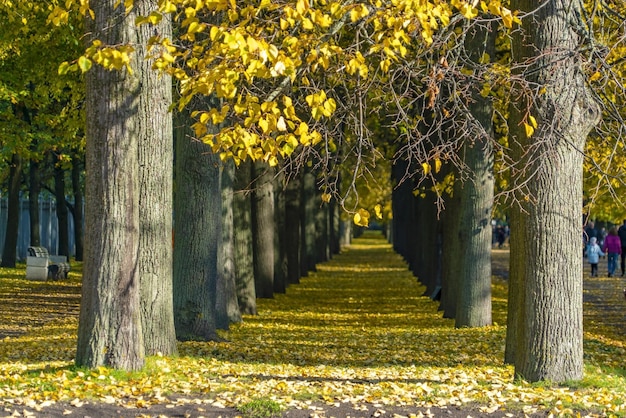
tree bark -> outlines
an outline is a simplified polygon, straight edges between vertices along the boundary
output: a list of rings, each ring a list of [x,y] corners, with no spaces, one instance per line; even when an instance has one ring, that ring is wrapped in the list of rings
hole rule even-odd
[[[76,365],[92,368],[102,365],[128,370],[140,369],[144,364],[144,347],[140,303],[139,268],[139,213],[138,142],[142,124],[139,119],[151,117],[139,113],[142,92],[140,74],[125,70],[111,71],[95,65],[86,75],[86,196],[86,216],[85,257],[76,360]],[[96,20],[87,19],[86,32],[106,45],[137,44],[136,12],[125,13],[124,6],[115,0],[103,0],[92,5]],[[136,66],[136,59],[143,59],[134,56],[132,65]]]
[[[274,220],[275,224],[274,243],[274,278],[273,280],[275,293],[285,293],[287,285],[287,272],[288,266],[287,253],[286,230],[287,226],[286,221],[286,201],[285,195],[286,191],[285,182],[285,175],[283,170],[279,170],[276,174],[273,184],[274,192]]]
[[[29,207],[30,229],[30,246],[40,246],[41,242],[39,208],[39,197],[41,189],[41,182],[40,165],[38,161],[32,160],[31,159],[29,169]]]
[[[300,257],[301,237],[300,239],[301,230],[300,221],[301,223],[300,208],[301,182],[301,176],[295,176],[289,180],[285,195],[285,210],[287,261],[287,281],[291,284],[298,284],[301,276]]]
[[[255,286],[256,296],[260,298],[273,298],[274,278],[274,232],[275,228],[274,209],[273,174],[274,170],[266,163],[257,161],[253,165],[252,220],[252,228],[254,263]]]
[[[457,294],[459,291],[459,280],[461,276],[460,249],[459,232],[462,226],[461,225],[459,190],[461,186],[457,181],[454,186],[453,195],[446,200],[446,209],[443,214],[442,237],[442,280],[441,301],[440,308],[443,312],[443,318],[456,318]]]
[[[218,267],[217,263],[218,241],[220,236],[222,207],[219,168],[219,157],[213,153],[210,146],[194,139],[191,129],[191,117],[187,111],[177,116],[175,130],[176,154],[176,178],[174,260],[174,317],[177,338],[181,340],[208,341],[217,339],[215,314]]]
[[[460,273],[456,307],[455,327],[478,327],[492,325],[491,306],[491,244],[492,232],[491,221],[494,193],[493,158],[493,129],[492,125],[493,107],[490,99],[483,97],[479,91],[481,87],[479,83],[472,92],[473,103],[470,108],[471,115],[475,120],[470,137],[466,137],[461,149],[462,157],[470,176],[461,186],[459,192],[460,221],[459,240]],[[484,53],[494,56],[495,44],[495,34],[487,24],[470,26],[466,39],[465,46],[470,60],[478,64]]]
[[[242,314],[249,314],[254,315],[257,313],[256,304],[256,294],[255,287],[252,236],[251,201],[250,191],[251,181],[251,162],[243,162],[235,172],[233,203],[234,233],[235,265],[238,305]]]
[[[65,194],[65,170],[55,163],[54,170],[55,196],[56,204],[56,212],[58,227],[58,235],[57,254],[65,256],[69,259],[70,254],[69,247],[69,217]]]
[[[10,165],[9,174],[8,207],[7,208],[7,224],[1,262],[0,267],[15,268],[17,259],[17,250],[18,232],[20,213],[20,192],[22,164],[21,157],[17,154],[13,154]]]
[[[321,197],[322,195],[322,191],[316,188],[315,192],[314,208],[315,206],[315,230],[316,262],[324,262],[330,260],[329,221],[329,205],[323,202]]]
[[[140,119],[139,143],[140,221],[140,249],[138,262],[140,271],[141,301],[145,350],[147,355],[177,355],[177,350],[173,311],[173,253],[172,249],[173,151],[173,138],[172,115],[168,108],[172,102],[171,77],[165,74],[156,74],[152,68],[153,60],[143,58],[149,54],[145,47],[155,31],[164,37],[172,37],[170,16],[164,16],[157,25],[142,25],[137,28],[140,43],[135,48],[139,58],[137,72],[141,78],[142,94],[139,104],[139,113],[148,116]],[[146,16],[156,9],[156,0],[134,3],[139,14]]]
[[[83,221],[84,217],[84,204],[83,187],[81,181],[82,163],[78,157],[74,154],[72,161],[72,170],[71,174],[72,178],[72,186],[74,198],[74,208],[73,213],[75,245],[75,261],[83,261],[84,243]]]
[[[233,183],[235,171],[235,166],[233,161],[225,161],[221,167],[222,218],[222,232],[218,248],[218,274],[216,304],[216,324],[219,329],[228,329],[230,324],[240,322],[242,319],[237,300],[235,265],[234,242],[233,207]]]
[[[302,175],[301,190],[301,232],[300,236],[302,244],[300,257],[301,267],[301,277],[307,277],[309,271],[316,271],[316,250],[315,239],[316,235],[315,212],[315,175],[310,170],[306,170]]]
[[[521,205],[513,208],[515,223],[512,230],[511,268],[522,270],[510,272],[520,282],[514,285],[509,304],[512,308],[515,335],[514,362],[516,375],[530,381],[548,380],[558,382],[581,379],[583,374],[582,286],[582,264],[580,249],[583,191],[582,174],[583,149],[588,134],[600,117],[600,111],[587,89],[581,67],[582,59],[577,52],[581,47],[575,23],[583,8],[581,1],[549,0],[538,6],[532,0],[518,0],[512,3],[512,9],[531,12],[523,21],[522,30],[515,32],[512,45],[513,62],[521,64],[519,74],[527,84],[515,85],[511,116],[520,118],[509,122],[511,141],[519,143],[524,156],[521,171],[514,171],[514,184],[521,195]],[[537,122],[537,128],[531,136],[524,131],[524,123],[531,124],[526,115],[533,115]],[[517,222],[522,216],[526,217],[524,228],[520,230]],[[522,243],[524,252],[512,245]]]

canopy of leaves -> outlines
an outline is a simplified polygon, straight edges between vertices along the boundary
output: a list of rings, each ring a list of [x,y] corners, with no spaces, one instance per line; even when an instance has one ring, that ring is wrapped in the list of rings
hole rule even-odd
[[[603,105],[603,118],[587,145],[585,152],[588,158],[585,163],[586,180],[585,178],[586,210],[591,218],[619,223],[626,218],[626,209],[624,197],[626,193],[626,133],[623,129],[626,125],[626,86],[624,82],[626,78],[626,40],[619,30],[626,18],[626,5],[622,2],[610,2],[594,4],[589,4],[589,15],[590,29],[596,37],[595,54],[601,57],[600,65],[590,65],[587,71],[591,74],[590,81]]]
[[[15,152],[35,160],[41,160],[46,151],[59,150],[65,147],[82,148],[80,136],[82,129],[81,103],[84,96],[84,87],[78,75],[59,76],[57,70],[62,61],[80,54],[83,48],[79,40],[82,35],[82,20],[75,16],[73,20],[66,16],[65,25],[55,26],[47,24],[51,12],[60,6],[58,1],[39,1],[17,2],[5,0],[0,2],[0,130],[2,134],[2,145],[0,149],[0,157],[5,157]]]
[[[211,343],[188,342],[179,344],[181,358],[153,357],[145,370],[134,374],[106,369],[84,370],[72,367],[76,340],[79,277],[73,272],[68,282],[49,283],[25,281],[23,269],[0,269],[0,335],[0,402],[7,411],[24,406],[32,413],[60,400],[78,407],[88,399],[145,410],[150,404],[240,406],[262,397],[288,408],[310,408],[312,402],[393,405],[442,406],[479,404],[483,411],[505,410],[527,413],[546,411],[571,417],[576,410],[600,416],[625,413],[626,385],[623,362],[626,351],[623,326],[624,300],[618,278],[586,280],[585,326],[586,378],[570,388],[514,381],[512,367],[502,365],[506,300],[506,281],[493,278],[494,326],[483,328],[455,329],[453,321],[441,318],[437,303],[422,295],[424,291],[380,234],[367,233],[329,263],[319,264],[318,271],[273,300],[259,300],[259,316],[249,317],[223,335],[229,342]]]

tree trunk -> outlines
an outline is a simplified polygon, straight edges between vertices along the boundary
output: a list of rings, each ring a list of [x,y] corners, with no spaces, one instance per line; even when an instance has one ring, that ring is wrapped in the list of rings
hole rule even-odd
[[[323,202],[321,198],[321,191],[316,190],[315,199],[315,229],[316,233],[315,237],[316,255],[316,262],[323,262],[328,261],[330,257],[329,236],[329,205]]]
[[[275,231],[274,236],[274,278],[273,280],[275,293],[285,293],[287,285],[287,258],[286,227],[285,175],[282,169],[276,175],[274,182],[274,197],[275,201],[274,212]]]
[[[409,225],[409,220],[413,218],[411,211],[413,195],[410,181],[402,181],[407,169],[407,163],[404,161],[396,161],[392,166],[392,180],[393,188],[392,192],[393,228],[393,237],[394,235],[393,246],[394,250],[406,260],[408,259],[409,245],[408,229]]]
[[[21,157],[17,154],[13,154],[10,165],[7,216],[7,222],[5,238],[0,267],[15,268],[17,259],[17,251],[18,233],[20,213],[20,194],[22,164]]]
[[[69,247],[69,218],[65,195],[65,170],[55,163],[54,172],[55,193],[56,205],[56,213],[58,225],[58,237],[57,254],[65,256],[69,258],[70,254]]]
[[[440,308],[443,312],[443,318],[456,318],[457,296],[459,289],[459,280],[462,274],[461,267],[459,232],[462,226],[461,225],[459,190],[461,186],[457,181],[454,186],[454,190],[453,195],[446,200],[446,209],[443,214],[442,237],[442,280],[441,301]]]
[[[581,379],[583,374],[582,281],[582,263],[580,252],[582,185],[582,151],[588,134],[600,117],[599,109],[587,90],[584,75],[581,71],[581,58],[577,52],[581,48],[575,25],[583,7],[581,1],[549,0],[537,7],[535,1],[519,0],[512,3],[512,9],[532,12],[523,21],[522,30],[515,32],[512,45],[514,63],[520,63],[527,85],[517,85],[511,106],[520,106],[511,113],[521,120],[510,120],[511,140],[522,146],[524,169],[514,173],[514,186],[523,194],[521,207],[513,205],[514,219],[519,220],[525,210],[525,226],[522,230],[514,223],[512,244],[523,242],[524,252],[511,252],[511,267],[522,269],[511,273],[520,283],[515,285],[508,305],[513,307],[515,336],[514,361],[516,375],[530,381],[550,380],[557,382]],[[538,125],[531,137],[525,132],[524,124],[533,125],[526,115],[533,115]],[[530,103],[522,99],[536,91],[541,91]]]
[[[140,76],[136,71],[131,74],[127,70],[113,71],[96,66],[86,73],[86,214],[85,257],[76,361],[76,365],[92,368],[102,365],[128,370],[140,369],[144,364],[144,347],[140,303],[139,268],[139,212],[138,143],[142,118],[152,117],[139,113],[142,92]],[[86,32],[106,45],[137,44],[136,12],[125,13],[124,5],[115,0],[104,0],[92,4],[96,20],[87,19]],[[137,60],[144,57],[133,57],[134,68]]]
[[[260,298],[273,298],[274,261],[274,232],[275,228],[274,209],[273,175],[274,170],[266,163],[258,161],[252,164],[254,168],[253,175],[252,214],[252,228],[255,284],[256,296]]]
[[[30,246],[41,246],[40,232],[39,201],[39,197],[41,189],[41,181],[40,166],[38,161],[32,160],[31,159],[29,169],[29,207],[30,229]]]
[[[177,117],[175,130],[176,152],[176,176],[174,262],[174,318],[177,338],[181,340],[208,341],[217,339],[215,314],[218,267],[217,263],[218,241],[220,236],[222,207],[219,168],[219,157],[211,151],[211,147],[192,138],[190,113],[184,112]]]
[[[72,161],[72,186],[74,198],[74,208],[73,212],[75,247],[75,261],[83,261],[84,236],[83,229],[84,207],[83,187],[81,181],[82,164],[78,157],[75,154]]]
[[[316,250],[315,239],[316,235],[315,214],[315,176],[308,169],[302,174],[301,191],[301,237],[301,252],[300,256],[301,268],[301,276],[304,277],[308,276],[308,271],[316,271]]]
[[[233,203],[234,235],[235,263],[237,294],[238,303],[241,313],[254,315],[257,313],[256,304],[256,295],[255,288],[252,237],[251,200],[250,192],[251,180],[251,162],[243,162],[235,172]]]
[[[173,170],[173,139],[172,116],[169,110],[172,100],[171,78],[165,74],[157,74],[152,70],[153,60],[139,59],[137,71],[141,78],[143,99],[139,103],[139,113],[150,117],[140,119],[139,143],[140,219],[140,242],[139,263],[141,290],[141,307],[143,322],[144,342],[147,355],[176,355],[177,351],[173,312],[173,275],[172,228]],[[137,55],[142,58],[148,55],[145,46],[156,31],[162,37],[172,37],[170,16],[164,16],[157,25],[142,25],[137,28],[140,43],[135,47]],[[152,0],[134,4],[139,14],[146,16],[156,9],[156,1]]]
[[[475,87],[472,96],[474,101],[469,110],[476,121],[473,125],[473,132],[465,140],[461,150],[463,160],[469,173],[469,178],[462,185],[459,191],[460,223],[460,271],[455,320],[455,327],[478,327],[492,325],[491,306],[491,244],[492,232],[491,221],[494,192],[493,161],[493,130],[492,125],[493,107],[490,99],[483,97],[479,92],[480,84]],[[465,45],[469,58],[477,64],[485,53],[494,56],[495,44],[495,33],[482,24],[469,28]]]
[[[412,270],[421,283],[426,286],[425,295],[434,298],[438,297],[437,269],[438,259],[438,218],[435,193],[431,191],[426,191],[424,195],[413,198],[413,220],[406,228],[410,230],[411,260],[411,266]]]
[[[241,322],[242,319],[237,300],[234,246],[233,219],[233,184],[235,169],[234,161],[227,161],[222,164],[221,173],[222,215],[222,232],[218,248],[218,275],[216,301],[216,324],[219,329],[228,329],[231,323]]]
[[[301,276],[300,257],[301,238],[300,237],[301,229],[300,225],[301,219],[300,212],[301,176],[295,176],[289,180],[285,195],[286,244],[287,252],[287,281],[291,284],[298,284]]]

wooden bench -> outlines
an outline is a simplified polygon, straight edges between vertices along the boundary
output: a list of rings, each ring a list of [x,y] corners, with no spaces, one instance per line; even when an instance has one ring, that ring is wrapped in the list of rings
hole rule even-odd
[[[26,271],[26,278],[30,280],[48,280],[46,279],[58,280],[67,278],[67,275],[70,270],[70,265],[65,256],[50,256],[47,249],[44,247],[29,247],[28,251]]]

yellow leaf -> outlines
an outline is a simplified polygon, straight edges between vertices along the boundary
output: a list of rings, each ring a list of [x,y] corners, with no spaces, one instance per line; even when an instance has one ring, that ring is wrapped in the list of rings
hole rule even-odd
[[[323,193],[321,196],[322,201],[326,203],[329,203],[331,199],[331,194],[327,193]]]
[[[70,65],[68,62],[63,62],[59,65],[58,69],[58,73],[59,75],[63,75],[67,73],[69,71]]]
[[[437,158],[434,160],[435,164],[435,173],[439,173],[442,164],[440,159],[438,158]]]
[[[353,218],[354,223],[359,226],[366,227],[369,225],[369,219],[370,215],[368,211],[364,209],[359,209],[355,214]]]
[[[534,116],[530,115],[529,118],[529,120],[532,126],[536,129],[538,125],[536,120]]]
[[[592,74],[589,78],[589,81],[592,82],[599,80],[601,77],[601,73],[597,71],[596,72]]]
[[[78,60],[78,66],[83,73],[86,73],[91,67],[91,60],[83,55],[84,56],[79,57]]]
[[[286,123],[284,118],[281,116],[280,116],[276,124],[277,129],[280,131],[286,131],[287,129]]]
[[[429,163],[425,162],[421,164],[423,169],[425,175],[426,174],[430,173],[431,169]]]
[[[529,138],[533,135],[534,131],[534,128],[530,125],[526,123],[524,123],[525,131],[527,137]]]
[[[380,204],[376,204],[374,208],[375,214],[378,219],[382,219],[382,213],[381,206]]]

